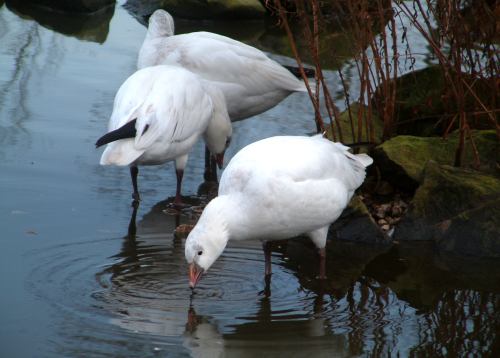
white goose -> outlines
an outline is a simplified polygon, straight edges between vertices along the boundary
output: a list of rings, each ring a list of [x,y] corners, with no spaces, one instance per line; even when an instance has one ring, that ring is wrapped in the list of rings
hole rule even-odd
[[[238,152],[232,159],[223,173],[219,189],[219,196],[211,201],[204,210],[198,222],[187,238],[185,246],[185,255],[189,266],[190,287],[195,287],[203,272],[207,271],[223,251],[229,240],[263,239],[268,240],[285,239],[304,234],[310,238],[319,250],[320,256],[319,278],[325,278],[325,246],[329,226],[338,218],[349,202],[354,192],[362,183],[365,177],[365,168],[372,163],[372,159],[366,154],[355,155],[348,152],[348,148],[339,143],[334,143],[319,135],[312,137],[276,136],[250,144]],[[270,251],[264,246],[266,257],[265,275],[271,274]]]
[[[187,69],[214,84],[223,92],[231,121],[238,121],[261,113],[273,107],[293,92],[306,92],[306,88],[303,82],[299,80],[288,70],[270,58],[260,50],[230,38],[210,32],[196,32],[178,35],[174,35],[174,21],[171,15],[160,8],[152,14],[149,20],[148,30],[138,56],[138,68],[162,64],[179,66]]]
[[[181,188],[183,172],[187,162],[189,152],[202,134],[210,151],[219,155],[219,162],[232,135],[232,127],[227,112],[223,95],[217,87],[182,68],[162,65],[150,67],[137,71],[124,82],[116,94],[113,110],[109,123],[109,132],[96,142],[96,147],[108,144],[100,160],[100,165],[109,165],[130,166],[133,188],[133,198],[138,201],[140,197],[137,186],[138,165],[158,165],[175,159],[177,187],[174,205],[181,205]]]

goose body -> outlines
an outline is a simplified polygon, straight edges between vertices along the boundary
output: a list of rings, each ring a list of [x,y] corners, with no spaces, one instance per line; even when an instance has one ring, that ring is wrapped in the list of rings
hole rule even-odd
[[[209,32],[195,32],[186,34],[174,35],[174,22],[171,16],[165,11],[160,9],[155,11],[150,17],[147,35],[140,50],[138,60],[138,68],[163,64],[179,66],[189,70],[217,86],[222,92],[226,100],[228,111],[231,121],[235,121],[250,117],[263,112],[273,107],[293,92],[306,91],[305,85],[286,69],[258,49],[227,37]]]
[[[137,71],[125,81],[117,92],[108,128],[109,132],[97,141],[96,146],[108,144],[100,159],[100,165],[109,165],[130,166],[135,196],[138,200],[137,179],[137,165],[158,165],[174,160],[177,172],[178,188],[176,195],[176,202],[180,201],[180,183],[189,152],[199,138],[203,135],[209,148],[215,153],[223,153],[232,131],[223,96],[218,89],[187,70],[177,67],[161,65],[150,67]]]
[[[356,189],[363,183],[365,176],[365,168],[373,162],[366,154],[354,155],[348,152],[348,148],[339,143],[334,143],[319,136],[310,137],[277,136],[265,139],[246,146],[233,157],[222,176],[219,189],[219,196],[208,204],[195,227],[188,237],[185,250],[187,260],[191,268],[190,284],[194,287],[202,272],[206,271],[223,251],[228,241],[254,239],[271,240],[291,238],[300,235],[307,235],[321,252],[324,261],[324,251],[329,226],[337,219],[348,204]],[[320,276],[324,276],[324,262],[320,269]],[[270,267],[266,266],[266,274],[270,274]]]

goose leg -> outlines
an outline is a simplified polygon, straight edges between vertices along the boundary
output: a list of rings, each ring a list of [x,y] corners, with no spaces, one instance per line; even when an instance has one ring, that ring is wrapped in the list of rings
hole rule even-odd
[[[205,181],[217,181],[217,169],[216,165],[217,165],[216,161],[211,154],[208,148],[209,147],[205,147],[205,168],[204,177]]]
[[[132,197],[134,201],[140,201],[140,196],[138,190],[137,180],[138,172],[138,167],[136,166],[131,166],[130,169],[131,178],[133,187],[133,192]]]
[[[322,280],[326,279],[326,250],[324,246],[323,248],[322,248],[318,250],[319,256],[319,279]]]
[[[184,170],[182,169],[176,169],[177,184],[176,187],[176,195],[174,201],[174,205],[178,206],[182,206],[181,188],[182,184],[183,174]]]
[[[184,156],[177,157],[175,160],[175,167],[177,183],[176,184],[176,195],[174,200],[173,205],[176,209],[179,209],[186,206],[183,202],[182,200],[181,193],[182,182],[184,171],[184,169],[187,163],[188,157],[188,155],[182,155]]]
[[[217,175],[217,163],[215,157],[211,155],[210,158],[211,176],[211,181],[217,183],[218,180]]]
[[[269,242],[265,241],[264,243],[263,241],[263,247],[265,259],[265,276],[268,277],[270,276],[272,272],[271,265],[271,253],[272,253],[271,249],[271,245]]]
[[[205,181],[209,181],[210,173],[210,153],[207,147],[205,145],[205,164],[204,179]]]
[[[329,225],[323,227],[308,233],[308,235],[318,249],[319,259],[319,272],[318,279],[322,280],[326,279],[326,243],[329,227]]]

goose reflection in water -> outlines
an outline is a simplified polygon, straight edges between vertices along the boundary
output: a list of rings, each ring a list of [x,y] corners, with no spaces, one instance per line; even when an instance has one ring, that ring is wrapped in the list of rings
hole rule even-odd
[[[493,282],[500,282],[499,269],[480,267],[475,263],[436,255],[432,247],[400,245],[388,251],[352,244],[330,241],[328,247],[327,272],[329,279],[322,287],[315,278],[316,267],[307,263],[315,254],[314,248],[304,240],[293,240],[273,246],[273,282],[267,285],[262,280],[262,258],[260,244],[229,247],[227,256],[214,267],[214,273],[203,282],[201,289],[191,292],[185,278],[184,242],[171,234],[179,224],[191,222],[187,216],[164,214],[165,202],[160,202],[139,220],[134,233],[125,235],[120,252],[113,258],[117,261],[97,276],[103,289],[95,297],[99,305],[111,314],[111,323],[128,331],[178,342],[193,356],[219,356],[224,355],[253,356],[270,352],[277,355],[292,354],[298,351],[317,356],[345,355],[390,355],[396,352],[405,357],[413,352],[427,356],[443,350],[457,356],[498,352],[498,333],[500,325],[500,289],[492,293]],[[137,214],[137,208],[132,208],[133,223]],[[480,272],[490,272],[489,277],[479,276]]]

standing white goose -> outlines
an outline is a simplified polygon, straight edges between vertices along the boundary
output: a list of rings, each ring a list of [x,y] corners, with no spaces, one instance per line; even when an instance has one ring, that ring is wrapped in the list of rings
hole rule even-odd
[[[210,32],[195,32],[184,34],[174,35],[174,22],[172,16],[166,11],[159,9],[152,14],[149,20],[148,30],[138,56],[138,68],[161,64],[176,65],[187,69],[216,85],[224,94],[230,118],[233,122],[253,116],[272,108],[293,92],[305,92],[306,88],[303,82],[299,80],[288,70],[270,58],[260,50],[230,38]]]
[[[325,248],[328,228],[340,215],[349,202],[354,192],[362,183],[365,177],[365,168],[372,163],[372,159],[365,154],[354,155],[348,152],[348,148],[339,143],[334,143],[319,135],[312,137],[276,136],[250,144],[238,152],[232,159],[223,173],[219,189],[219,196],[211,201],[204,210],[198,222],[187,238],[185,246],[185,255],[190,267],[189,272],[190,287],[195,287],[202,273],[207,271],[223,251],[229,240],[261,239],[266,240],[288,239],[303,234],[309,237],[320,251],[320,278],[325,278]],[[266,257],[266,275],[271,274],[270,251],[265,249]]]
[[[100,165],[109,165],[130,166],[133,188],[133,199],[140,200],[137,184],[138,165],[158,165],[175,159],[177,187],[174,204],[181,205],[181,188],[183,173],[188,157],[189,152],[201,135],[204,135],[207,145],[214,154],[223,155],[232,132],[231,123],[228,116],[224,98],[220,90],[187,70],[176,67],[163,65],[150,67],[137,71],[124,82],[116,94],[113,110],[109,123],[109,132],[96,142],[96,147],[108,144],[101,157]]]

